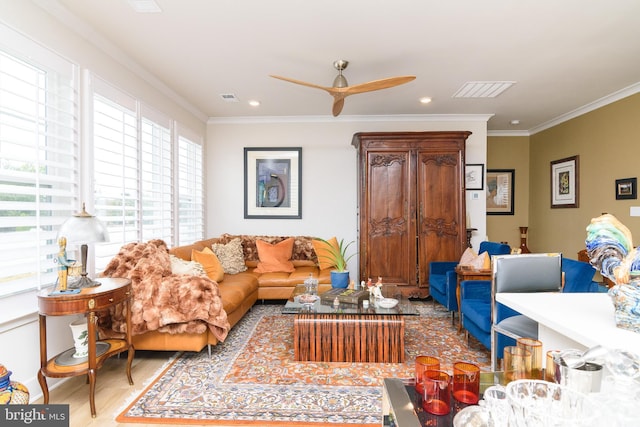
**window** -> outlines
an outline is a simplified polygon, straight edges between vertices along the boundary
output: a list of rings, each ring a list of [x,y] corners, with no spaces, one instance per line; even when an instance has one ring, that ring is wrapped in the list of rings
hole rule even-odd
[[[204,234],[202,145],[196,142],[196,137],[179,135],[176,142],[172,137],[175,126],[170,119],[103,81],[95,78],[93,100],[93,167],[95,214],[105,222],[109,231],[110,242],[98,245],[96,249],[96,269],[101,271],[124,244],[135,241],[146,241],[150,239],[163,239],[170,247],[185,242],[191,243],[202,239]],[[178,200],[176,213],[173,200]]]
[[[0,26],[0,258],[0,297],[38,288],[56,281],[57,229],[77,208],[79,195],[77,116],[78,95],[76,66],[4,26]],[[23,55],[15,52],[30,52]]]
[[[178,136],[178,217],[179,229],[177,245],[182,245],[189,244],[202,239],[204,234],[203,183],[203,152],[202,145],[197,143],[185,136]]]

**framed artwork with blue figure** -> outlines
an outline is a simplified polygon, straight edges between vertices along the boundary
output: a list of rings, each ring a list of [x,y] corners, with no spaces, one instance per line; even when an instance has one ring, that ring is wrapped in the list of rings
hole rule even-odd
[[[278,218],[301,219],[301,184],[302,164],[301,159],[302,147],[281,148],[271,147],[245,147],[244,152],[244,218]]]

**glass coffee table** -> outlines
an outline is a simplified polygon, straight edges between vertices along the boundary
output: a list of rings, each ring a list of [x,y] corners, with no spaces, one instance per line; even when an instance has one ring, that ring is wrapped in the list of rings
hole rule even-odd
[[[371,302],[366,309],[363,304],[343,303],[336,305],[331,302],[323,302],[319,297],[315,302],[301,303],[296,291],[301,291],[297,286],[292,297],[283,308],[282,314],[294,314],[294,352],[296,361],[401,363],[405,360],[404,345],[405,315],[420,315],[407,297],[397,296],[398,304],[392,308],[385,308]]]

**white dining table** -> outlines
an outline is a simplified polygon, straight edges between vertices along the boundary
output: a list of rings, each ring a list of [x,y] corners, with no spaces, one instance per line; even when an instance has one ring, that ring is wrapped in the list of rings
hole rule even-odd
[[[634,352],[640,356],[640,333],[635,332],[617,327],[615,323],[614,308],[611,298],[605,293],[499,293],[496,297],[497,301],[538,322],[538,338],[543,344],[543,351],[552,350],[576,349],[583,350],[599,345],[612,349],[621,349]]]

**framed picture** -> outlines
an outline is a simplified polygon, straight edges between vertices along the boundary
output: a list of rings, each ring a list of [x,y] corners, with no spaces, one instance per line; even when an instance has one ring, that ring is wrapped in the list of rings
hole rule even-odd
[[[550,167],[551,177],[550,181],[551,187],[551,208],[577,208],[579,205],[579,155],[570,157],[550,162]]]
[[[487,169],[486,211],[487,215],[514,215],[514,183],[515,169]]]
[[[616,200],[625,199],[637,199],[637,178],[616,179]]]
[[[256,218],[273,219],[301,219],[301,200],[302,190],[301,186],[302,164],[301,157],[302,147],[284,148],[253,148],[245,147],[244,152],[244,219]]]
[[[484,164],[466,164],[465,167],[465,186],[466,190],[484,190]]]

